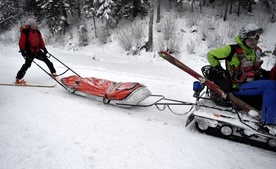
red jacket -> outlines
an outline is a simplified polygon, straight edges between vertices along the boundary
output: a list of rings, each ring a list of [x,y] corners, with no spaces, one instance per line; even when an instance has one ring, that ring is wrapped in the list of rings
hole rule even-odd
[[[21,34],[19,41],[19,45],[20,51],[27,51],[32,53],[36,53],[40,52],[40,49],[45,49],[45,44],[41,34],[38,30],[34,30],[29,28],[28,29],[24,29]]]

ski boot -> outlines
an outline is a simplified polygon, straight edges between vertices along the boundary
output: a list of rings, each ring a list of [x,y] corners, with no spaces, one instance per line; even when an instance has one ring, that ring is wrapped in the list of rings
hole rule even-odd
[[[26,85],[28,83],[23,79],[16,79],[15,84],[16,85]]]

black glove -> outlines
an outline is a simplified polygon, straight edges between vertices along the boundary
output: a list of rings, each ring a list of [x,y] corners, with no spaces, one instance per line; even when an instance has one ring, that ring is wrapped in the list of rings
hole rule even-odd
[[[270,71],[268,71],[264,69],[261,68],[260,70],[262,77],[266,78],[264,79],[269,79],[269,77]]]
[[[46,48],[42,49],[44,54],[46,55],[48,52]]]
[[[25,60],[27,56],[27,55],[26,51],[21,51],[21,55],[22,55]]]
[[[218,65],[216,65],[213,69],[214,73],[213,71],[214,75],[214,78],[217,80],[221,80],[226,78],[226,72],[219,63]]]
[[[220,71],[224,71],[224,70],[220,64],[218,64],[212,69],[217,72]]]

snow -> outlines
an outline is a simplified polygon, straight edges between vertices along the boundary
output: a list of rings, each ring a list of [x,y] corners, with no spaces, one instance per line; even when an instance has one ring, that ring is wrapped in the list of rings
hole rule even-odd
[[[200,133],[191,127],[185,127],[187,115],[181,115],[189,110],[190,106],[178,106],[174,108],[180,115],[173,114],[169,110],[159,111],[154,107],[136,108],[121,108],[71,94],[58,85],[54,88],[33,88],[0,86],[0,168],[7,169],[30,169],[36,168],[59,169],[87,169],[91,168],[102,169],[179,169],[187,168],[192,169],[221,169],[274,168],[276,154],[273,152],[211,136]],[[59,46],[47,45],[48,51],[83,77],[96,77],[120,82],[138,82],[146,85],[153,94],[159,94],[172,99],[194,102],[192,87],[194,79],[190,76],[159,57],[156,51],[149,53],[143,51],[137,56],[128,55],[115,43],[109,43],[103,46],[97,45],[91,45],[81,48],[77,51],[67,50]],[[14,81],[17,72],[23,63],[23,59],[18,52],[17,42],[7,44],[0,40],[0,70],[1,78],[0,83],[10,83]],[[182,51],[177,57],[199,73],[202,66],[207,65],[206,58],[197,56],[207,52],[205,47],[199,47],[196,54],[188,54]],[[57,83],[33,63],[24,78],[29,84],[54,84]],[[273,51],[275,43],[274,36],[276,29],[275,23],[267,31],[262,39],[266,39],[266,48]],[[67,69],[54,59],[50,58],[59,74]],[[271,58],[265,58],[267,68],[272,67]],[[47,67],[40,61],[34,60],[40,65],[48,71]],[[73,74],[69,72],[62,76],[66,77]]]

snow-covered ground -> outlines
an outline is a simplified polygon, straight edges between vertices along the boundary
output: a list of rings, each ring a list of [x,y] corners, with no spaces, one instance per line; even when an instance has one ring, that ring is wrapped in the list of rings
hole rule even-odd
[[[0,87],[0,168],[7,169],[31,169],[36,168],[59,169],[86,169],[90,168],[105,169],[117,168],[124,169],[161,169],[180,169],[187,168],[200,169],[204,168],[223,169],[271,168],[275,168],[275,153],[254,147],[202,134],[190,128],[185,128],[186,117],[173,114],[169,111],[159,111],[154,107],[126,109],[104,104],[100,102],[77,96],[69,93],[60,86],[53,88]],[[194,79],[155,55],[142,52],[139,56],[127,56],[116,44],[103,51],[99,45],[97,50],[84,49],[78,53],[48,46],[49,51],[83,77],[95,77],[124,82],[139,82],[146,85],[153,94],[160,94],[169,98],[187,101],[193,101],[192,83]],[[17,44],[0,44],[1,83],[12,83],[17,72],[23,63],[23,59],[17,51]],[[56,82],[47,75],[34,64],[26,73],[25,80],[31,84],[55,84]],[[183,55],[180,59],[185,59],[185,63],[198,71],[207,62],[202,58],[186,59]],[[58,72],[66,70],[63,66],[51,58]],[[176,108],[180,114],[185,112],[189,107]],[[92,59],[93,53],[97,54],[97,60]],[[42,62],[36,61],[47,70]],[[62,76],[68,76],[73,73],[68,73]]]
[[[172,114],[169,110],[159,111],[154,107],[138,108],[121,108],[71,94],[58,85],[53,88],[36,88],[0,86],[0,169],[7,169],[138,169],[242,169],[255,168],[262,169],[275,168],[276,153],[247,145],[203,134],[192,128],[185,128],[187,116]],[[54,44],[47,44],[48,51],[83,77],[95,77],[120,82],[138,82],[146,85],[153,94],[163,95],[167,98],[185,101],[194,102],[192,84],[195,79],[170,64],[158,56],[157,52],[149,52],[141,51],[139,55],[128,55],[115,43],[109,43],[103,46],[94,44],[80,48],[76,51],[63,49],[67,47]],[[0,40],[0,83],[13,83],[16,75],[24,61],[18,52],[17,42],[9,43]],[[208,64],[205,57],[207,49],[202,42],[197,42],[196,54],[188,55],[186,50],[181,50],[177,57],[199,73],[202,66]],[[33,63],[24,78],[29,84],[54,84],[57,83]],[[274,50],[276,25],[272,24],[262,37],[263,41],[260,45],[266,50]],[[275,58],[265,58],[264,68],[269,69],[275,62]],[[55,60],[51,58],[59,74],[67,69]],[[185,113],[191,107],[185,106],[173,107],[180,114]],[[185,40],[187,42],[196,35],[187,33]],[[47,67],[41,61],[35,61],[48,71]],[[68,71],[63,77],[69,76],[73,73]],[[186,48],[183,44],[182,49]]]

